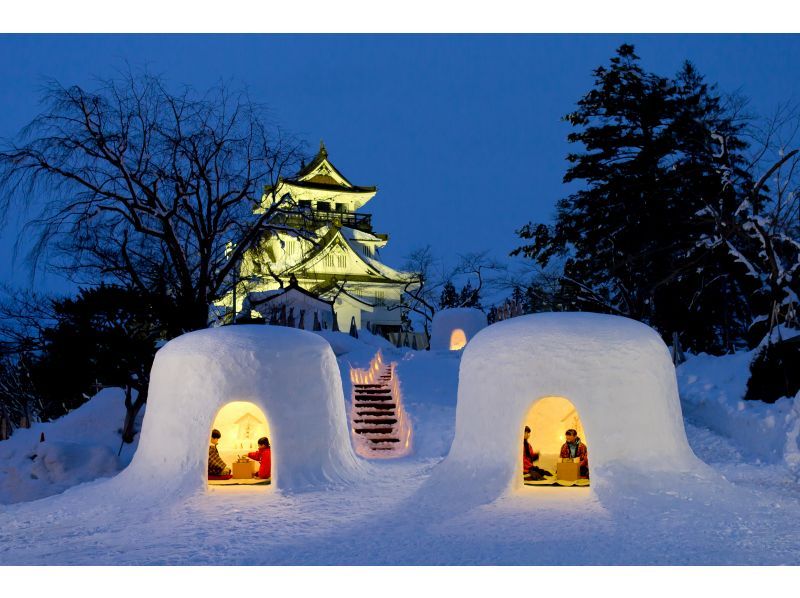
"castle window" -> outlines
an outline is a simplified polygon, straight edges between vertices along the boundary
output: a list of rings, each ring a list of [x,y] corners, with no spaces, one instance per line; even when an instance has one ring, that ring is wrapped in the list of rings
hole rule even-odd
[[[319,211],[330,212],[331,210],[331,206],[330,202],[323,202],[319,201],[321,202],[317,202],[317,210]]]
[[[346,204],[342,203],[336,203],[335,206],[336,212],[337,212],[341,213],[346,212]]]
[[[312,202],[309,200],[300,200],[298,203],[299,208],[304,211],[311,210],[312,206]]]

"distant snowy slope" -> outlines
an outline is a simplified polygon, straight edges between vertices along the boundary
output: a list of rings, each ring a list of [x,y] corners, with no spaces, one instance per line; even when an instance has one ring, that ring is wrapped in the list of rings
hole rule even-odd
[[[337,357],[346,353],[368,349],[372,349],[373,353],[379,349],[390,350],[394,348],[392,344],[382,337],[372,334],[365,330],[360,331],[358,340],[345,332],[335,332],[326,330],[314,332],[318,335],[324,338],[331,346],[334,352]]]
[[[122,389],[109,388],[101,391],[81,407],[54,422],[36,423],[29,429],[18,429],[10,439],[0,443],[0,504],[34,500],[62,492],[72,486],[99,478],[112,476],[128,465],[135,451],[138,435],[133,444],[124,446],[121,455],[117,456],[121,440],[120,431],[125,417],[124,397]],[[40,442],[42,432],[46,441]]]

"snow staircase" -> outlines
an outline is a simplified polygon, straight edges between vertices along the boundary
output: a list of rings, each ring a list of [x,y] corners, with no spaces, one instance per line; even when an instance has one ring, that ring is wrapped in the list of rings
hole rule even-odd
[[[395,363],[386,364],[379,350],[371,361],[368,369],[359,369],[351,368],[352,395],[350,420],[354,447],[359,456],[370,458],[392,458],[404,456],[410,451],[411,437],[410,423],[403,408],[400,387]]]

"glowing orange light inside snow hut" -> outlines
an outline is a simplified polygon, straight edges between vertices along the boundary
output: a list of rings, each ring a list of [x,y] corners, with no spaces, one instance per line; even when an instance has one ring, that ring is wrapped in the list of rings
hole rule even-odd
[[[462,329],[456,329],[451,333],[450,344],[450,350],[453,351],[462,349],[467,343],[466,335]]]

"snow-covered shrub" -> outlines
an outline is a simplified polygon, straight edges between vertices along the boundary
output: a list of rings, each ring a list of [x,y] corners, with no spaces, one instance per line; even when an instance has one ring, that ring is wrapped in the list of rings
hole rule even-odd
[[[790,340],[765,344],[750,364],[750,375],[745,396],[745,400],[760,400],[770,404],[781,398],[795,396],[800,389],[800,339],[796,338]]]

